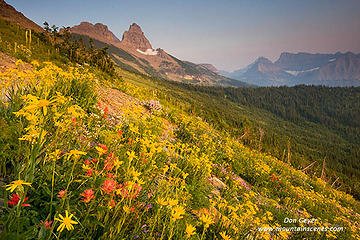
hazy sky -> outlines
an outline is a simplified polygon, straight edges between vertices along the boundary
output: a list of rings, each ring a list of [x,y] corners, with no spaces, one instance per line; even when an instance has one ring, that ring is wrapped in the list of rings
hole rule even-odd
[[[162,48],[171,54],[181,59],[192,61],[196,63],[213,63],[218,69],[232,70],[244,67],[261,55],[275,61],[282,51],[297,52],[305,51],[322,53],[340,51],[345,52],[350,50],[360,54],[360,0],[256,0],[183,0],[179,1],[163,0],[105,0],[101,1],[97,0],[5,0],[25,15],[40,25],[46,20],[52,25],[65,26],[78,25],[81,21],[98,22],[106,24],[119,39],[132,22],[139,24],[154,48]]]

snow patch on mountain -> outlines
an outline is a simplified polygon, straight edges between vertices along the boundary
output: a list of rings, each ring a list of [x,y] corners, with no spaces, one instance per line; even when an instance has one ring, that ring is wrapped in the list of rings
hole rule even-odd
[[[321,67],[317,67],[315,68],[314,68],[302,71],[292,71],[286,70],[286,72],[295,76],[299,75],[299,74],[307,72],[311,72],[319,69]]]
[[[136,51],[142,54],[147,55],[157,55],[158,53],[156,50],[152,49],[148,49],[145,51],[141,51],[140,49],[136,49]]]

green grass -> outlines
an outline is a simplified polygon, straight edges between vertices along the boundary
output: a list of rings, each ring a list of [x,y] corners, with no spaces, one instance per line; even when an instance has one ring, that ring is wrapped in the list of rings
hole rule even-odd
[[[150,89],[155,92],[157,97],[161,99],[163,104],[169,104],[177,107],[189,113],[195,113],[219,130],[224,130],[235,136],[239,137],[243,135],[245,129],[250,129],[251,135],[249,139],[242,139],[242,142],[255,149],[260,147],[262,151],[267,152],[285,161],[288,153],[288,141],[290,142],[291,164],[298,169],[302,169],[312,162],[317,161],[313,168],[307,173],[320,176],[323,160],[326,156],[326,177],[331,184],[339,176],[344,184],[340,187],[360,199],[360,168],[359,164],[360,152],[360,146],[355,137],[349,139],[344,133],[325,124],[304,119],[297,121],[292,121],[269,111],[267,107],[260,108],[251,104],[239,103],[230,97],[220,94],[216,94],[219,89],[220,93],[224,88],[204,87],[194,86],[136,75],[130,73],[122,72],[125,80],[138,86]],[[333,101],[337,98],[340,103],[343,99],[329,93],[328,88],[324,88],[323,92]],[[242,89],[242,91],[260,92],[264,90],[255,88],[253,89]],[[356,109],[346,107],[342,111],[356,113]],[[259,128],[264,130],[264,136],[260,144]],[[339,89],[345,92],[352,89]]]
[[[32,60],[45,61],[51,61],[57,64],[64,64],[68,63],[68,59],[64,56],[58,53],[54,47],[46,40],[44,33],[32,32],[32,39],[31,43],[27,43],[25,35],[26,30],[22,28],[17,25],[5,20],[0,18],[0,51],[4,52],[10,55],[20,59],[26,62],[31,62]],[[26,52],[18,49],[15,53],[15,46],[22,46],[27,49],[30,50],[30,54],[24,53]]]

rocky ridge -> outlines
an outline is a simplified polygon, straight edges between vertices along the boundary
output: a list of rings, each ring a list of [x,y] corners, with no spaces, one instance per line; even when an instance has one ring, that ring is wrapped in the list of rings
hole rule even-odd
[[[94,24],[87,22],[81,22],[80,24],[70,28],[70,33],[75,33],[81,35],[86,35],[94,39],[107,43],[112,44],[116,44],[120,42],[120,40],[110,31],[106,25],[99,23]]]
[[[4,19],[17,24],[21,26],[22,27],[33,30],[37,32],[44,32],[43,28],[38,25],[26,17],[20,12],[18,11],[12,6],[8,4],[3,0],[0,0],[0,17]]]

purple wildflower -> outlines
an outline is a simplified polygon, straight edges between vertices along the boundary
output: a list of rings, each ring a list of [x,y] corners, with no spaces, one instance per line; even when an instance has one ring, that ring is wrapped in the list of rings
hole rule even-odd
[[[146,206],[146,210],[148,210],[152,208],[152,204],[150,203]]]

